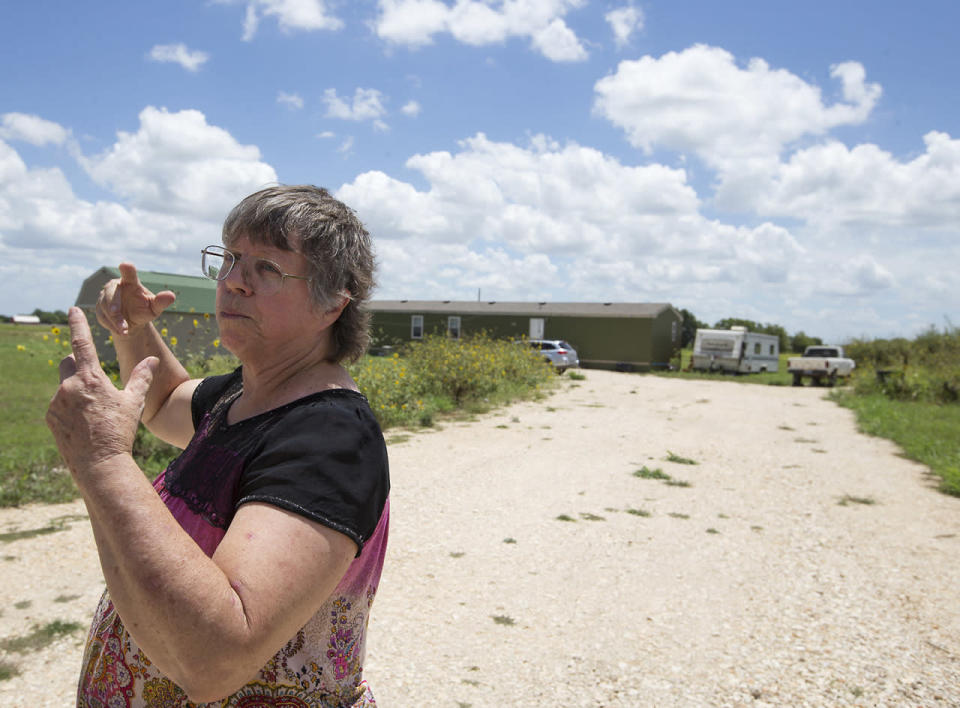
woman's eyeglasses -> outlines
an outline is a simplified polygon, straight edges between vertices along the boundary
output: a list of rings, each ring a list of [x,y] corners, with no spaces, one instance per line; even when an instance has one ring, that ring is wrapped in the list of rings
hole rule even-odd
[[[312,278],[284,273],[278,264],[265,259],[255,259],[241,264],[242,275],[244,282],[251,286],[254,292],[263,295],[271,295],[280,291],[286,278],[292,278],[309,282]],[[201,265],[203,275],[215,281],[221,281],[226,279],[241,257],[225,248],[211,245],[201,251],[202,256]]]

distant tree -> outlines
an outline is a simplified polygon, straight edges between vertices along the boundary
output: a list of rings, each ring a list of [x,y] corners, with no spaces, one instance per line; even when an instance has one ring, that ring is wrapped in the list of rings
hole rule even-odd
[[[707,324],[697,319],[693,313],[686,309],[681,309],[680,313],[682,317],[681,330],[681,347],[686,348],[692,346],[698,328],[708,328]]]
[[[795,334],[790,339],[790,349],[792,352],[801,353],[809,346],[823,345],[823,340],[818,337],[813,337],[808,335],[801,330]]]
[[[48,324],[67,324],[68,320],[66,312],[59,310],[51,312],[45,311],[38,308],[31,313],[39,318],[41,323]]]

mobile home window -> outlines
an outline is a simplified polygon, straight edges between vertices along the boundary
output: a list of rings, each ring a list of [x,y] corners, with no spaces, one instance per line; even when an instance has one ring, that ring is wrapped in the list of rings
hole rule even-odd
[[[771,356],[775,354],[774,350],[775,348],[773,344],[770,344],[769,349],[769,353]]]
[[[448,316],[448,323],[447,332],[449,337],[453,339],[459,339],[461,332],[461,320],[460,316]]]
[[[411,339],[423,339],[423,315],[411,315]]]
[[[761,351],[761,344],[757,341],[754,345],[754,354],[760,355]]]

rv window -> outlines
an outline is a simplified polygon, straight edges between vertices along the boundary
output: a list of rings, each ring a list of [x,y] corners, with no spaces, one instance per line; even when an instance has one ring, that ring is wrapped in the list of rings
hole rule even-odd
[[[775,348],[773,344],[772,343],[769,347],[769,353],[771,356],[774,355],[775,351]]]
[[[423,315],[411,315],[411,339],[423,339]]]
[[[754,346],[754,354],[758,354],[758,356],[761,352],[761,344],[757,341]]]

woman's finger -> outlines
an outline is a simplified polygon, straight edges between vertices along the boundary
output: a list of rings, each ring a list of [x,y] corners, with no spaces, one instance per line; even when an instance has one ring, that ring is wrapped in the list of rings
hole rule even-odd
[[[61,360],[59,367],[59,376],[61,384],[68,378],[74,375],[77,370],[76,361],[72,353]]]
[[[88,322],[82,310],[77,307],[71,307],[68,313],[68,322],[71,329],[71,345],[76,364],[76,370],[100,370],[99,359]]]

